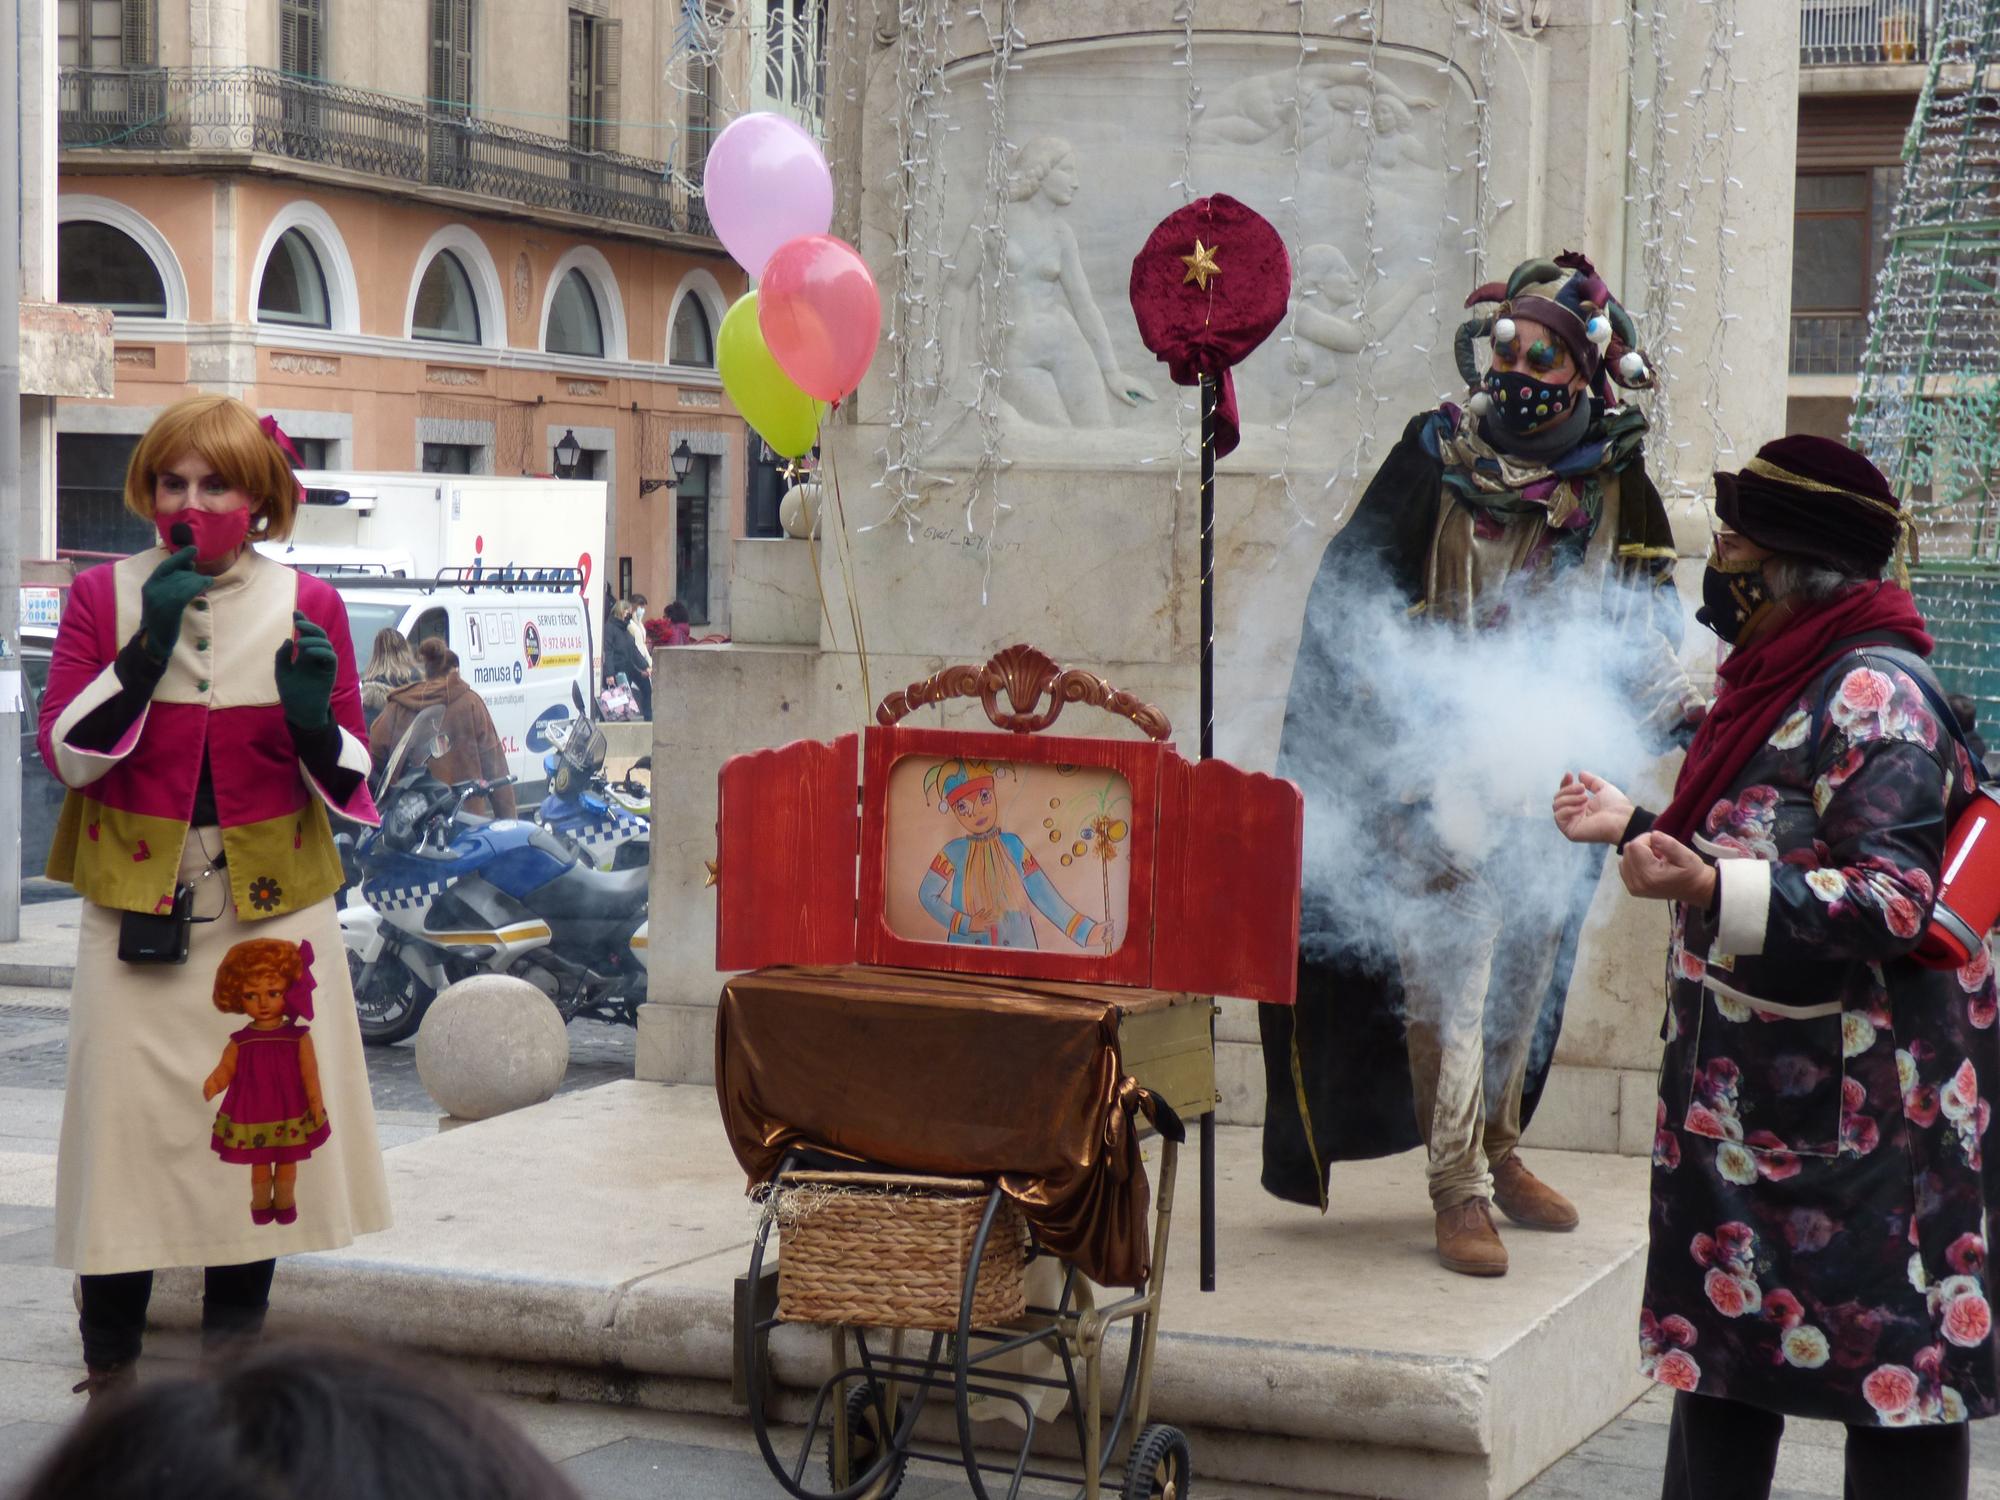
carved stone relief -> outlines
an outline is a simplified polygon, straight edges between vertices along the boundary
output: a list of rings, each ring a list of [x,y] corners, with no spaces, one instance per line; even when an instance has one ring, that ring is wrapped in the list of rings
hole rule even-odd
[[[514,314],[518,317],[525,317],[528,313],[532,281],[532,269],[528,254],[524,251],[518,255],[513,269],[511,293]]]
[[[1550,24],[1553,0],[1465,0],[1470,8],[1484,12],[1490,20],[1496,21],[1503,27],[1530,37],[1537,35]]]
[[[340,374],[340,359],[300,354],[274,352],[269,357],[269,364],[272,371],[279,373],[321,376],[332,376]]]
[[[1245,465],[1267,466],[1285,450],[1288,421],[1294,460],[1329,467],[1354,450],[1368,389],[1412,411],[1458,386],[1441,328],[1471,284],[1472,173],[1454,170],[1472,146],[1472,114],[1464,83],[1430,58],[1382,46],[1370,88],[1365,43],[1323,38],[1303,69],[1291,38],[1204,37],[1199,59],[1206,106],[1189,140],[1184,86],[1169,37],[1037,48],[1007,86],[1009,158],[1004,227],[1003,333],[984,344],[998,347],[996,398],[1007,459],[1136,464],[1173,449],[1177,392],[1141,341],[1126,297],[1132,258],[1155,223],[1184,200],[1176,183],[1190,144],[1196,192],[1226,192],[1266,214],[1295,252],[1295,318],[1236,371]],[[946,255],[907,263],[949,310],[939,330],[943,371],[931,420],[930,463],[952,467],[978,451],[981,359],[979,277],[994,275],[982,244],[990,115],[981,92],[983,68],[972,64],[949,75],[955,128],[945,137]]]

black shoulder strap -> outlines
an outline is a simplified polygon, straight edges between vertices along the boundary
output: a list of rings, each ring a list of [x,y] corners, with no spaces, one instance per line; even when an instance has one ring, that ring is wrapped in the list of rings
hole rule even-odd
[[[1925,696],[1946,733],[1971,755],[1965,734],[1932,668],[1924,658],[1908,647],[1900,635],[1887,635],[1877,632],[1835,641],[1824,664],[1829,667],[1846,655],[1863,652],[1889,660],[1913,680]],[[1827,709],[1826,700],[1823,696],[1813,712],[1812,743],[1818,745]],[[1972,756],[1975,767],[1980,764],[1978,757]]]

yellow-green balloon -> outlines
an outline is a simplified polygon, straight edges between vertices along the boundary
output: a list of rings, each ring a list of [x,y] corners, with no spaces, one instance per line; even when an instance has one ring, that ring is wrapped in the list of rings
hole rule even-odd
[[[780,367],[767,348],[758,320],[758,293],[752,289],[728,310],[717,334],[717,365],[722,384],[741,415],[778,456],[794,460],[810,452],[816,441],[825,406],[802,391]]]

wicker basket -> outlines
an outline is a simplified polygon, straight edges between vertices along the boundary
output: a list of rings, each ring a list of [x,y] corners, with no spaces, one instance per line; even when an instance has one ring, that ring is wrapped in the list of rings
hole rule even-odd
[[[990,1188],[978,1180],[857,1173],[788,1173],[777,1191],[776,1215],[780,1232],[778,1314],[789,1322],[937,1331],[957,1329],[965,1277]],[[990,1328],[1019,1318],[1025,1310],[1025,1270],[1030,1235],[1017,1204],[1003,1197],[981,1264],[973,1305],[973,1325]]]

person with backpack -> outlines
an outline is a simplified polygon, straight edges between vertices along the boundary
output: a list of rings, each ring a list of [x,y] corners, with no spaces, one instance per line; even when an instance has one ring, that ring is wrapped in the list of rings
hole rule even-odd
[[[1741,472],[1716,474],[1718,529],[1698,617],[1731,646],[1713,708],[1693,741],[1669,806],[1653,815],[1595,776],[1564,777],[1553,812],[1568,839],[1616,845],[1629,893],[1672,903],[1668,998],[1653,1155],[1650,1251],[1640,1326],[1641,1370],[1675,1390],[1664,1500],[1767,1497],[1786,1415],[1846,1423],[1846,1494],[1859,1500],[1905,1494],[1965,1500],[1970,1451],[1967,1421],[2000,1412],[2000,1347],[1994,1343],[1986,1236],[1996,1191],[1984,1170],[1994,1091],[2000,1090],[2000,999],[1985,946],[1954,972],[1912,961],[1933,914],[1948,837],[1980,780],[1926,661],[1934,642],[1910,594],[1884,579],[1906,524],[1888,481],[1863,456],[1827,439],[1796,435],[1765,445]]]

